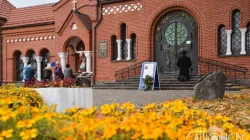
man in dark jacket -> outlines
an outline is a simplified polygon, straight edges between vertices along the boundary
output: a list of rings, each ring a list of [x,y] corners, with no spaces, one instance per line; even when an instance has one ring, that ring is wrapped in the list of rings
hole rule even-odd
[[[25,71],[26,77],[26,81],[31,81],[35,73],[32,68],[31,65],[32,64],[29,64],[27,70]]]
[[[51,81],[52,73],[51,67],[50,63],[48,63],[46,68],[45,68],[43,72],[44,72],[44,77],[45,81]]]
[[[177,65],[180,69],[179,76],[178,80],[181,81],[189,81],[190,79],[189,73],[189,69],[192,65],[191,59],[185,55],[188,53],[186,51],[182,51],[182,56],[178,59],[177,64]]]

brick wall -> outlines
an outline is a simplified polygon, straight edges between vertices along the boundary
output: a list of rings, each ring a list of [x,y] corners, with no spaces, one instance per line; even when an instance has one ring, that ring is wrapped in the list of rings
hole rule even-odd
[[[96,63],[96,79],[99,81],[111,81],[115,79],[114,75],[116,71],[142,61],[148,59],[154,60],[155,53],[154,50],[154,41],[155,27],[162,16],[173,10],[183,10],[188,12],[196,19],[198,26],[198,55],[202,57],[218,60],[224,62],[242,66],[250,69],[250,56],[239,56],[235,57],[231,56],[225,57],[219,57],[218,54],[217,29],[220,24],[224,24],[227,29],[231,29],[232,24],[231,17],[231,12],[235,9],[239,9],[241,13],[241,28],[245,28],[250,21],[250,1],[248,0],[197,0],[133,0],[115,3],[106,4],[102,7],[107,9],[107,8],[131,5],[142,3],[142,9],[138,10],[125,10],[121,13],[116,13],[103,15],[102,21],[101,22],[97,29],[97,42],[104,40],[108,41],[108,58],[98,58],[98,45],[95,50],[93,50],[94,40],[93,35],[94,27],[97,21],[99,13],[98,14],[97,0],[80,0],[78,4],[79,11],[89,16],[92,22],[92,30],[88,31],[84,26],[79,26],[79,30],[73,31],[70,29],[73,22],[81,25],[80,21],[73,16],[69,16],[72,6],[71,2],[64,0],[54,6],[55,24],[53,25],[40,26],[5,30],[3,32],[3,71],[4,75],[3,80],[8,81],[12,81],[14,76],[13,63],[13,53],[18,50],[25,54],[29,49],[33,49],[38,55],[42,49],[45,48],[49,49],[52,55],[52,61],[59,60],[57,53],[64,50],[65,43],[72,37],[76,36],[83,40],[87,50],[92,51],[92,71],[93,69],[93,55],[95,52],[97,56]],[[127,26],[126,38],[128,39],[132,33],[135,33],[137,37],[137,48],[136,52],[137,57],[136,61],[128,61],[116,62],[111,60],[112,55],[111,36],[116,35],[117,39],[120,39],[120,25],[124,22]],[[7,43],[6,41],[10,39],[30,37],[31,36],[45,36],[47,35],[56,35],[56,39],[30,42]],[[65,26],[65,30],[59,36],[57,33],[62,26]],[[63,25],[68,19],[69,21],[67,24]],[[250,79],[250,72],[248,72],[248,76]]]
[[[199,42],[199,56],[212,59],[218,60],[224,62],[242,66],[250,69],[250,56],[228,57],[219,57],[218,54],[217,29],[220,24],[224,24],[227,29],[231,29],[231,12],[235,9],[239,9],[241,12],[241,28],[246,28],[247,23],[250,21],[250,1],[242,0],[233,1],[231,0],[225,0],[221,1],[215,0],[206,1],[202,0],[154,0],[134,0],[130,1],[117,3],[104,5],[104,9],[105,8],[130,4],[142,3],[143,7],[141,11],[126,12],[107,15],[103,15],[103,20],[98,28],[97,35],[97,41],[102,40],[108,40],[109,48],[109,57],[104,59],[97,58],[97,80],[110,80],[114,79],[114,72],[138,62],[142,61],[148,58],[154,59],[155,54],[154,53],[154,34],[155,26],[161,17],[170,11],[177,10],[183,10],[189,12],[196,20],[198,24],[199,39],[198,44]],[[126,23],[127,27],[127,37],[128,39],[131,33],[136,33],[137,37],[137,58],[136,62],[115,62],[111,61],[111,36],[115,34],[119,40],[120,36],[120,27],[121,23]],[[248,73],[248,77],[250,78],[250,73]]]
[[[53,61],[60,60],[58,57],[55,46],[55,39],[44,39],[40,40],[28,41],[14,42],[7,42],[7,41],[31,38],[42,37],[54,36],[55,34],[55,30],[54,25],[47,25],[45,26],[29,27],[25,28],[11,29],[7,30],[3,30],[3,81],[6,82],[11,82],[16,79],[15,78],[15,74],[14,61],[15,61],[14,54],[16,51],[20,51],[22,54],[22,56],[26,56],[27,52],[30,50],[34,50],[37,56],[40,56],[43,49],[48,49],[51,55],[51,56],[50,60]]]

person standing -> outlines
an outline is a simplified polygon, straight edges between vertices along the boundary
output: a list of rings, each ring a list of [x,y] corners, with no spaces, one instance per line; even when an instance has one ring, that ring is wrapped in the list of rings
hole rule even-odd
[[[25,72],[26,76],[26,80],[24,81],[31,81],[33,78],[35,73],[32,68],[31,65],[32,64],[29,64],[27,70]]]
[[[23,81],[24,83],[27,78],[26,73],[26,72],[28,68],[27,66],[24,66],[23,73]]]
[[[177,65],[180,69],[178,80],[183,82],[185,81],[189,81],[190,79],[189,73],[189,69],[192,65],[191,59],[185,55],[188,53],[184,50],[183,52],[182,50],[182,55],[179,59],[178,57]]]
[[[68,78],[73,76],[72,69],[71,69],[69,64],[67,64],[65,69],[64,72],[64,78]]]
[[[45,81],[51,81],[52,73],[51,67],[50,63],[48,63],[46,68],[45,68],[43,72],[44,72],[44,77]]]
[[[54,71],[55,79],[59,79],[57,78],[63,79],[64,77],[63,73],[62,72],[62,68],[59,63],[57,60],[56,65],[54,69]]]

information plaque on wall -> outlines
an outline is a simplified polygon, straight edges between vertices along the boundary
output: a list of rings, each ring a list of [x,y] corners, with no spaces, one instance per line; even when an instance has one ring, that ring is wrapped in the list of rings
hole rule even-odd
[[[108,41],[106,40],[102,41],[99,41],[98,44],[98,57],[100,58],[104,58],[108,57]]]

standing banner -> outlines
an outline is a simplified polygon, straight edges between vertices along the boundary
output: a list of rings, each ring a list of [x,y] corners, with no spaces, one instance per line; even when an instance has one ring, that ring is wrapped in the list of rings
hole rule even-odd
[[[157,63],[155,62],[143,62],[142,65],[140,79],[139,90],[144,90],[145,86],[144,80],[147,75],[151,77],[152,77],[153,82],[152,89],[152,90],[156,89],[160,89],[159,77]]]

